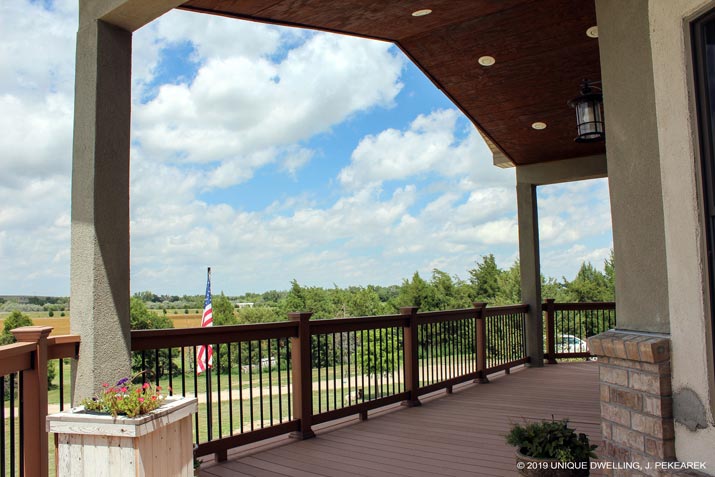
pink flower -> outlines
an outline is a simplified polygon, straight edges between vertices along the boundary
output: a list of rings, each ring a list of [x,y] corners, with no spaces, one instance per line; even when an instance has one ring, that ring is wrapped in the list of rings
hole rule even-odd
[[[127,387],[122,387],[121,390],[122,393],[125,393],[127,391]]]
[[[142,387],[143,389],[147,389],[150,385],[148,382],[145,382]]]
[[[141,398],[141,397],[137,400],[141,403],[145,402],[144,401],[144,398]]]

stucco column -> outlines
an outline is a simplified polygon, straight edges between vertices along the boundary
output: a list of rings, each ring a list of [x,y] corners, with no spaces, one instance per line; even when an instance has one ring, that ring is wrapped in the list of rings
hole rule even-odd
[[[80,357],[73,370],[73,402],[90,395],[103,383],[130,374],[129,291],[129,172],[131,85],[131,33],[101,21],[84,22],[77,34],[77,45],[72,190],[71,297],[71,332],[82,335]]]
[[[517,191],[518,224],[519,234],[519,249],[521,280],[521,302],[529,305],[529,310],[526,329],[527,333],[527,355],[531,358],[530,365],[539,367],[543,365],[543,322],[541,308],[541,290],[539,244],[536,186],[532,184],[517,182]]]
[[[653,71],[653,52],[651,46],[648,7],[648,0],[598,0],[596,4],[598,22],[606,134],[607,159],[613,231],[614,253],[617,270],[615,280],[618,328],[622,329],[663,333],[669,333],[669,300],[661,166]]]

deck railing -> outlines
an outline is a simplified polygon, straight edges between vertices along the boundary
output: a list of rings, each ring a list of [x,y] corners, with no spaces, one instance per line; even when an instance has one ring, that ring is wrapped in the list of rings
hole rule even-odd
[[[312,426],[356,414],[365,420],[368,411],[391,404],[419,405],[419,396],[441,389],[451,392],[454,384],[474,380],[485,382],[488,374],[526,363],[525,336],[526,305],[490,308],[480,303],[469,309],[419,313],[416,308],[402,308],[397,315],[319,320],[310,320],[312,313],[290,313],[288,322],[190,329],[132,331],[133,364],[137,370],[146,370],[143,377],[169,389],[171,394],[195,396],[199,399],[199,410],[195,417],[196,457],[215,454],[218,460],[226,459],[228,449],[290,432],[299,437],[313,436]],[[194,357],[199,346],[209,344],[213,346],[213,368],[197,377]]]
[[[551,365],[555,363],[557,358],[587,358],[592,357],[587,344],[587,338],[616,327],[616,310],[614,302],[562,303],[557,303],[552,299],[548,299],[541,305],[544,314],[546,339],[545,343],[545,357]]]
[[[64,386],[64,358],[77,358],[80,338],[72,335],[49,337],[52,327],[31,326],[11,330],[18,342],[0,347],[0,396],[2,403],[0,410],[0,476],[39,476],[48,475],[49,464],[48,457],[49,453],[48,438],[45,428],[45,418],[48,413],[48,389],[47,370],[48,364],[56,360],[59,364],[59,382],[58,397],[60,410],[67,401]]]
[[[200,328],[132,331],[132,364],[145,380],[151,380],[174,394],[199,397],[199,409],[194,422],[195,456],[215,455],[223,461],[231,448],[291,432],[296,438],[313,436],[312,426],[356,414],[365,420],[369,410],[400,402],[409,406],[420,405],[419,397],[444,388],[449,394],[455,384],[472,381],[488,382],[488,375],[529,362],[526,352],[527,305],[489,307],[477,302],[473,308],[419,313],[415,307],[401,308],[399,315],[313,320],[310,313],[291,313],[287,322]],[[25,327],[14,331],[19,343],[0,347],[0,391],[4,403],[0,411],[0,475],[47,475],[48,449],[44,421],[48,411],[47,364],[55,359],[59,364],[59,396],[52,395],[60,411],[68,401],[64,388],[66,358],[76,358],[79,350],[79,336],[49,337],[50,327]],[[615,307],[613,303],[560,304],[548,299],[543,308],[546,323],[547,359],[590,356],[586,349],[559,347],[557,338],[568,336],[582,339],[615,326]],[[213,346],[213,368],[199,376],[196,372],[195,355],[201,345]]]

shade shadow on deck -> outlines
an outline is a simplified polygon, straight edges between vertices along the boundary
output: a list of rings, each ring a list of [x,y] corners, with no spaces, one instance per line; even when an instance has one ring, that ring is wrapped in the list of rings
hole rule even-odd
[[[500,476],[516,474],[513,448],[505,444],[504,437],[512,423],[535,419],[568,418],[577,431],[587,433],[594,444],[601,443],[598,368],[597,363],[582,362],[553,365],[542,368],[523,368],[512,371],[511,375],[494,377],[491,384],[462,386],[446,397],[443,391],[423,398],[424,406],[412,408],[392,408],[392,412],[378,412],[365,422],[359,422],[354,419],[331,426],[316,427],[317,438],[303,441],[278,438],[249,449],[235,449],[226,462],[202,468],[201,476],[350,476],[354,475],[371,476],[395,475],[408,476]]]

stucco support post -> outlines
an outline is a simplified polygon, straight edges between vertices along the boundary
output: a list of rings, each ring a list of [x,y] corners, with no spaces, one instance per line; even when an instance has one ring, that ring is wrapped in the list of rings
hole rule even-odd
[[[521,302],[529,305],[526,333],[527,345],[527,354],[530,359],[530,366],[543,367],[543,322],[541,308],[541,290],[539,244],[536,186],[534,184],[517,182],[517,197],[521,283]]]
[[[131,33],[99,20],[82,23],[77,35],[77,44],[72,189],[71,294],[71,332],[81,335],[82,343],[79,361],[73,364],[72,398],[74,403],[98,390],[103,383],[130,374],[129,285],[129,174],[131,84]]]

